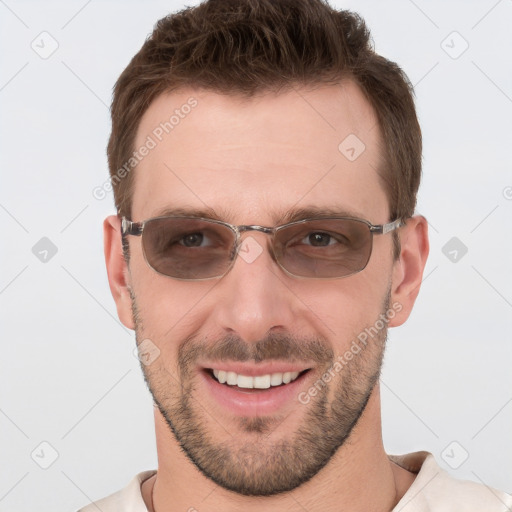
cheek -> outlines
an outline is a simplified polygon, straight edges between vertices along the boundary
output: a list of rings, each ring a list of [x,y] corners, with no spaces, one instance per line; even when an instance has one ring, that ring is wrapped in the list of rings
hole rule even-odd
[[[133,284],[139,316],[142,323],[141,335],[152,340],[162,352],[169,355],[176,354],[179,344],[186,338],[196,333],[199,328],[204,324],[205,305],[211,290],[215,285],[215,281],[194,283],[177,281],[157,274],[148,268],[139,268],[133,275]]]
[[[368,277],[364,272],[340,280],[313,284],[302,290],[296,289],[295,292],[301,299],[307,307],[305,313],[309,315],[310,320],[325,337],[332,340],[336,351],[341,351],[346,348],[355,337],[367,327],[373,325],[380,315],[387,292],[387,287]]]

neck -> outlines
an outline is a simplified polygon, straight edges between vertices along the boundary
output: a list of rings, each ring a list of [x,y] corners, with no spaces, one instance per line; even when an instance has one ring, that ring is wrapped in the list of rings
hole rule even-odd
[[[336,453],[325,467],[310,480],[294,490],[274,496],[266,497],[243,496],[221,488],[202,474],[184,454],[157,408],[155,408],[155,423],[159,464],[157,475],[144,484],[142,491],[149,512],[190,510],[235,512],[243,508],[244,512],[256,512],[261,510],[263,505],[266,512],[276,512],[285,509],[293,512],[306,510],[313,512],[340,510],[340,503],[344,510],[361,511],[389,512],[393,509],[413,482],[415,476],[390,461],[383,448],[381,432],[379,387],[376,386],[364,412],[348,440]]]

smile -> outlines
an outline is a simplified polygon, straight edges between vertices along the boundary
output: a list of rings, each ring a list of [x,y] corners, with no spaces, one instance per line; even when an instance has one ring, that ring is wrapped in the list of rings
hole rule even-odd
[[[308,387],[308,383],[314,379],[316,374],[313,370],[314,364],[278,361],[273,361],[255,364],[251,362],[205,361],[197,368],[201,383],[209,397],[222,409],[238,416],[252,417],[270,415],[288,409],[296,408],[299,393]]]
[[[255,376],[253,376],[238,374],[232,371],[226,371],[214,369],[212,371],[214,377],[219,383],[231,386],[236,386],[240,388],[255,389],[266,389],[290,383],[297,379],[301,372],[283,372],[271,373]]]

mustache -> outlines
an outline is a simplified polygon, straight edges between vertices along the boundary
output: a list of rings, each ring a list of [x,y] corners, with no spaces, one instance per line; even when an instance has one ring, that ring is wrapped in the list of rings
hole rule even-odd
[[[205,340],[197,340],[192,337],[185,340],[178,350],[178,360],[181,368],[189,368],[200,359],[205,359],[215,361],[231,361],[242,362],[253,361],[257,363],[265,361],[282,360],[289,362],[312,362],[322,365],[334,361],[334,351],[329,346],[327,340],[323,338],[299,337],[281,333],[271,333],[264,338],[255,342],[248,343],[238,336],[231,334],[213,343]]]

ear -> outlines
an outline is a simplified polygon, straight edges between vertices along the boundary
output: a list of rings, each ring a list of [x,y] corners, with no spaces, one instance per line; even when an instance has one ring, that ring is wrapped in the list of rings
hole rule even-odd
[[[411,217],[407,220],[406,225],[400,228],[400,236],[401,250],[399,260],[395,261],[393,265],[391,293],[391,303],[399,303],[402,307],[388,324],[391,327],[402,325],[406,321],[410,314],[420,289],[421,282],[429,251],[428,230],[428,224],[426,218],[420,215]]]
[[[121,236],[121,219],[116,215],[111,215],[105,219],[103,223],[104,241],[104,251],[109,284],[112,295],[116,304],[118,316],[122,323],[128,328],[134,330],[135,326],[133,318],[130,291],[131,287],[130,272],[123,255]]]

